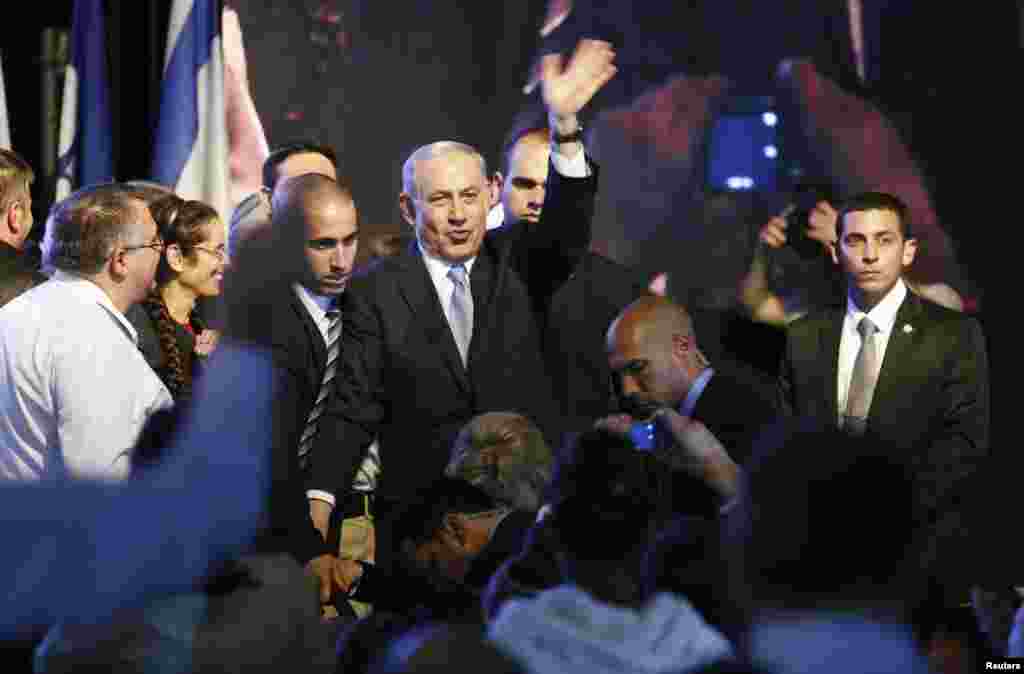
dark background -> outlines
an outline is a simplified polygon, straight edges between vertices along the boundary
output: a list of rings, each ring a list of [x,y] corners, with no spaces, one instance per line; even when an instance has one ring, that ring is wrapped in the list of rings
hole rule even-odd
[[[253,95],[271,147],[307,137],[333,145],[353,182],[365,231],[401,231],[396,205],[402,160],[414,146],[448,137],[474,144],[495,163],[505,134],[529,101],[520,91],[541,41],[536,35],[547,3],[539,1],[480,3],[419,0],[231,0],[241,19]],[[1006,240],[1017,228],[1020,118],[1016,101],[1021,61],[1021,7],[1019,2],[943,3],[927,0],[864,1],[885,10],[872,18],[882,34],[881,81],[871,94],[892,118],[925,169],[939,217],[955,241],[973,292],[986,298],[983,316],[990,341],[996,292],[1013,286],[1012,263],[996,253],[1020,251]],[[543,46],[548,49],[567,47],[581,34],[613,40],[619,52],[620,75],[593,106],[595,110],[623,104],[675,72],[727,74],[749,93],[763,92],[780,57],[808,56],[839,82],[852,86],[841,0],[626,2],[577,2],[571,19]],[[116,137],[114,146],[119,179],[146,177],[156,116],[169,0],[107,0]],[[40,133],[43,125],[41,35],[44,27],[70,27],[72,0],[48,0],[6,8],[2,51],[14,147],[42,172]],[[706,260],[728,256],[736,270],[743,268],[758,222],[726,222],[730,214],[699,211],[680,214],[680,227],[705,228],[689,239],[702,245],[702,235],[714,238],[720,250]],[[621,237],[631,249],[611,252],[636,266],[665,269],[677,253],[628,236]],[[52,183],[41,175],[34,187],[37,230],[49,208]],[[687,266],[701,257],[699,246],[685,257]],[[708,230],[709,226],[733,228],[726,236]],[[603,191],[630,188],[606,183]]]

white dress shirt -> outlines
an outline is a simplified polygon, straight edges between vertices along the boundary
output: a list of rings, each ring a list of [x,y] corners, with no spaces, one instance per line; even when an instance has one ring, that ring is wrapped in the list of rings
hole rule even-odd
[[[317,326],[326,346],[330,321],[327,316],[327,312],[335,307],[335,297],[316,294],[299,284],[293,284],[293,290]]]
[[[142,429],[152,412],[173,406],[172,396],[137,348],[137,332],[103,290],[89,280],[58,270],[51,279],[18,297],[0,311],[0,480],[30,481],[82,477],[119,480],[128,476],[132,451]]]
[[[500,203],[490,209],[487,216],[486,227],[487,231],[501,227],[504,223],[504,206]]]
[[[884,298],[870,311],[865,314],[848,296],[846,313],[843,324],[838,357],[837,378],[837,418],[840,422],[845,412],[849,388],[856,358],[861,346],[862,339],[857,329],[861,319],[867,316],[878,329],[874,336],[878,357],[877,364],[880,372],[888,342],[894,328],[897,313],[908,292],[905,283],[900,279]],[[879,373],[875,372],[873,377],[876,381]]]

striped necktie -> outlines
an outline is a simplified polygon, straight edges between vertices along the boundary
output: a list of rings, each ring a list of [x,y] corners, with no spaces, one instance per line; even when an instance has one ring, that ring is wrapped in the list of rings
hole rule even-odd
[[[304,468],[308,465],[309,453],[312,448],[317,433],[320,418],[326,407],[331,387],[337,373],[338,358],[340,353],[341,315],[339,310],[333,309],[326,312],[326,317],[328,321],[327,342],[327,360],[322,380],[317,397],[310,411],[300,440],[299,451],[299,465]]]

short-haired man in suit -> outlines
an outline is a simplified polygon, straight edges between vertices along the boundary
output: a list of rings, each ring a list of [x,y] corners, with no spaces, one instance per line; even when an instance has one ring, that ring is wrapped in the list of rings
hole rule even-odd
[[[571,276],[555,293],[546,312],[543,336],[545,357],[566,427],[573,431],[585,431],[596,420],[614,411],[614,401],[609,387],[610,375],[604,350],[604,334],[614,318],[628,303],[648,293],[646,277],[588,249],[583,255]],[[506,149],[506,175],[497,174],[504,223],[522,223],[526,226],[537,226],[543,209],[551,148],[548,128],[535,128],[515,134]]]
[[[267,332],[273,360],[284,376],[276,409],[279,416],[274,425],[276,430],[273,481],[277,494],[271,496],[271,524],[276,541],[286,541],[287,550],[319,579],[324,603],[336,587],[333,574],[336,558],[325,540],[326,528],[318,532],[310,519],[304,483],[312,444],[321,428],[318,424],[337,365],[340,345],[341,319],[338,302],[348,283],[358,246],[358,213],[348,185],[317,173],[287,178],[275,191],[272,224],[255,235],[268,234],[281,254],[302,262],[302,273],[278,280],[267,288],[267,314],[259,324]]]
[[[30,165],[12,150],[0,149],[0,307],[22,292],[46,280],[45,276],[38,271],[23,252],[24,244],[33,226],[32,203],[30,187],[34,179],[34,173]]]
[[[833,256],[847,277],[848,293],[845,304],[814,312],[790,325],[780,376],[781,404],[792,415],[818,419],[899,449],[914,475],[922,564],[934,561],[936,545],[947,536],[962,535],[961,490],[989,453],[989,397],[986,346],[980,325],[974,318],[939,306],[908,291],[903,276],[919,248],[907,221],[907,208],[899,198],[885,193],[866,193],[848,200],[839,212]],[[947,576],[957,567],[955,560],[940,560]]]
[[[538,227],[510,227],[486,233],[486,215],[491,203],[491,186],[482,156],[470,146],[445,140],[416,150],[405,163],[400,204],[404,219],[415,229],[417,243],[404,254],[384,260],[353,282],[346,296],[342,368],[329,410],[324,417],[325,430],[313,454],[313,483],[318,490],[349,490],[357,468],[374,436],[379,436],[383,476],[377,491],[378,555],[385,566],[391,553],[387,530],[388,510],[443,473],[454,439],[463,425],[478,413],[494,410],[520,411],[556,437],[551,387],[542,359],[537,315],[557,287],[566,279],[589,242],[589,224],[596,184],[596,168],[588,164],[580,139],[582,132],[575,115],[614,74],[613,53],[607,42],[582,41],[566,65],[559,54],[545,59],[544,91],[552,127],[552,170],[548,178],[548,203]],[[332,508],[324,501],[312,502],[316,522],[326,522]]]
[[[607,356],[622,410],[633,421],[648,419],[660,408],[671,408],[687,419],[695,419],[701,422],[722,445],[736,464],[742,464],[749,456],[753,442],[761,428],[776,419],[776,408],[770,397],[759,394],[759,390],[742,370],[723,363],[712,365],[698,345],[692,320],[685,308],[666,298],[651,296],[634,300],[615,320],[607,332]],[[701,494],[701,490],[680,485],[675,496],[676,509],[691,515],[713,514],[715,501]]]

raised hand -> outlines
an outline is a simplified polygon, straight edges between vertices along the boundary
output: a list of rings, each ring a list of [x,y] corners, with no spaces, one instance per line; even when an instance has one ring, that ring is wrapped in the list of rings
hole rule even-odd
[[[567,64],[562,54],[548,54],[543,57],[541,63],[542,98],[554,125],[559,126],[567,122],[575,123],[575,116],[614,75],[617,70],[613,63],[615,55],[609,42],[585,39],[579,42]],[[565,129],[559,128],[559,132],[572,132],[572,128]]]

